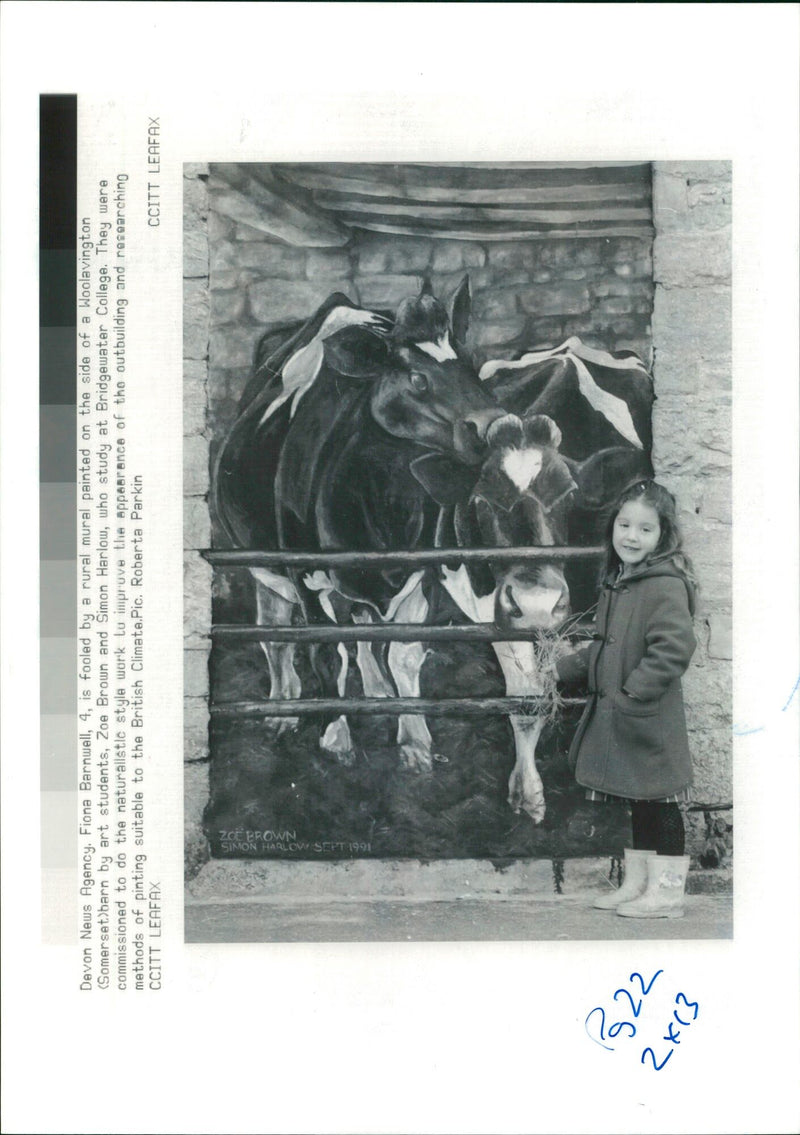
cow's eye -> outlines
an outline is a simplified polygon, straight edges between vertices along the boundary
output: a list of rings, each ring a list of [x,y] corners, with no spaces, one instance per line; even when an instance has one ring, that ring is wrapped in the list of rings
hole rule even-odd
[[[418,394],[426,394],[429,390],[430,385],[428,377],[424,374],[419,372],[411,372],[410,379],[413,390]]]

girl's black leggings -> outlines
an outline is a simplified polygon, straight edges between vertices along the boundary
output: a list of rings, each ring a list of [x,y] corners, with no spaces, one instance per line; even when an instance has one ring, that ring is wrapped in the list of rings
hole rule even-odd
[[[683,856],[685,848],[685,831],[681,813],[677,804],[647,801],[631,801],[632,817],[633,849],[650,850],[658,854],[674,856]]]

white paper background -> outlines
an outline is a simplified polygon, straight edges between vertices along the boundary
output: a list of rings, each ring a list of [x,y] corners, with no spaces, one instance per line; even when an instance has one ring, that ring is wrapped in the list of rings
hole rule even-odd
[[[797,575],[797,360],[798,10],[797,5],[113,4],[6,2],[3,12],[2,187],[3,664],[4,1130],[25,1132],[785,1132],[798,1130],[798,700],[780,710],[798,672]],[[150,558],[158,552],[163,593],[151,599],[158,622],[158,737],[164,748],[163,854],[172,856],[169,886],[176,897],[181,866],[180,416],[180,169],[191,160],[730,159],[734,164],[735,720],[766,727],[735,742],[736,896],[734,942],[185,946],[175,898],[166,987],[160,995],[112,998],[78,993],[76,950],[39,945],[37,590],[37,399],[38,97],[41,92],[78,92],[80,105],[114,103],[126,116],[161,115],[163,203],[175,224],[160,236],[174,258],[158,285],[163,314],[149,390],[147,481],[163,486]],[[636,970],[660,969],[701,1006],[701,1018],[662,1074],[590,1044],[583,1031],[583,1017]]]

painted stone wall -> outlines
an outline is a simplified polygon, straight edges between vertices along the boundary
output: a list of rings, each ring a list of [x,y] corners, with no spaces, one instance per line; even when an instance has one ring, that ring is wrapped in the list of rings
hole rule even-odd
[[[654,377],[657,400],[653,414],[654,439],[653,462],[658,476],[677,496],[688,551],[694,560],[701,587],[697,624],[699,648],[684,684],[695,772],[694,800],[711,808],[688,811],[692,849],[711,866],[726,858],[732,844],[731,690],[732,674],[731,363],[731,165],[721,162],[659,162],[654,165],[653,200],[656,234],[653,253],[655,289],[653,313]]]
[[[696,798],[711,806],[730,803],[730,358],[729,307],[730,169],[723,163],[656,164],[654,170],[655,266],[648,238],[572,239],[486,244],[357,233],[346,245],[298,247],[249,225],[247,212],[238,217],[228,181],[211,167],[186,166],[185,292],[186,642],[186,811],[187,871],[192,874],[208,855],[201,814],[208,797],[208,632],[211,604],[211,573],[198,551],[212,542],[206,501],[210,460],[232,418],[249,373],[255,342],[270,326],[305,317],[336,289],[365,305],[394,307],[399,299],[418,289],[424,273],[431,272],[436,293],[447,293],[468,270],[473,286],[472,338],[479,359],[505,357],[576,334],[599,347],[636,349],[649,363],[655,355],[656,390],[654,459],[658,475],[678,494],[689,545],[703,583],[700,649],[686,688],[698,777]],[[702,853],[706,839],[729,845],[729,812],[691,812],[692,851]]]
[[[489,358],[511,358],[534,346],[555,345],[573,334],[607,349],[633,348],[650,363],[650,318],[653,301],[651,239],[627,237],[478,242],[392,235],[356,230],[345,246],[321,247],[325,232],[307,235],[308,245],[291,244],[250,225],[251,208],[229,183],[237,178],[229,167],[212,167],[208,183],[208,217],[210,329],[209,378],[210,403],[208,424],[213,444],[222,438],[231,423],[250,369],[255,345],[265,331],[284,322],[307,318],[334,290],[365,306],[394,309],[401,299],[418,292],[425,274],[431,275],[435,295],[445,298],[468,272],[473,296],[470,343],[480,363]],[[299,243],[303,234],[283,232]]]

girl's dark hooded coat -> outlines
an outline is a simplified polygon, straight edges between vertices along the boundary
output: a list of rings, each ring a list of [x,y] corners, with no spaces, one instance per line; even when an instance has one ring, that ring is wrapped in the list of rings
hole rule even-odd
[[[568,759],[578,782],[585,787],[633,799],[659,799],[674,794],[692,784],[691,764],[680,679],[697,647],[692,624],[694,594],[691,585],[669,558],[652,562],[617,581],[606,580],[598,605],[594,643],[557,663],[559,677],[568,681],[587,676],[590,698],[573,739]]]

